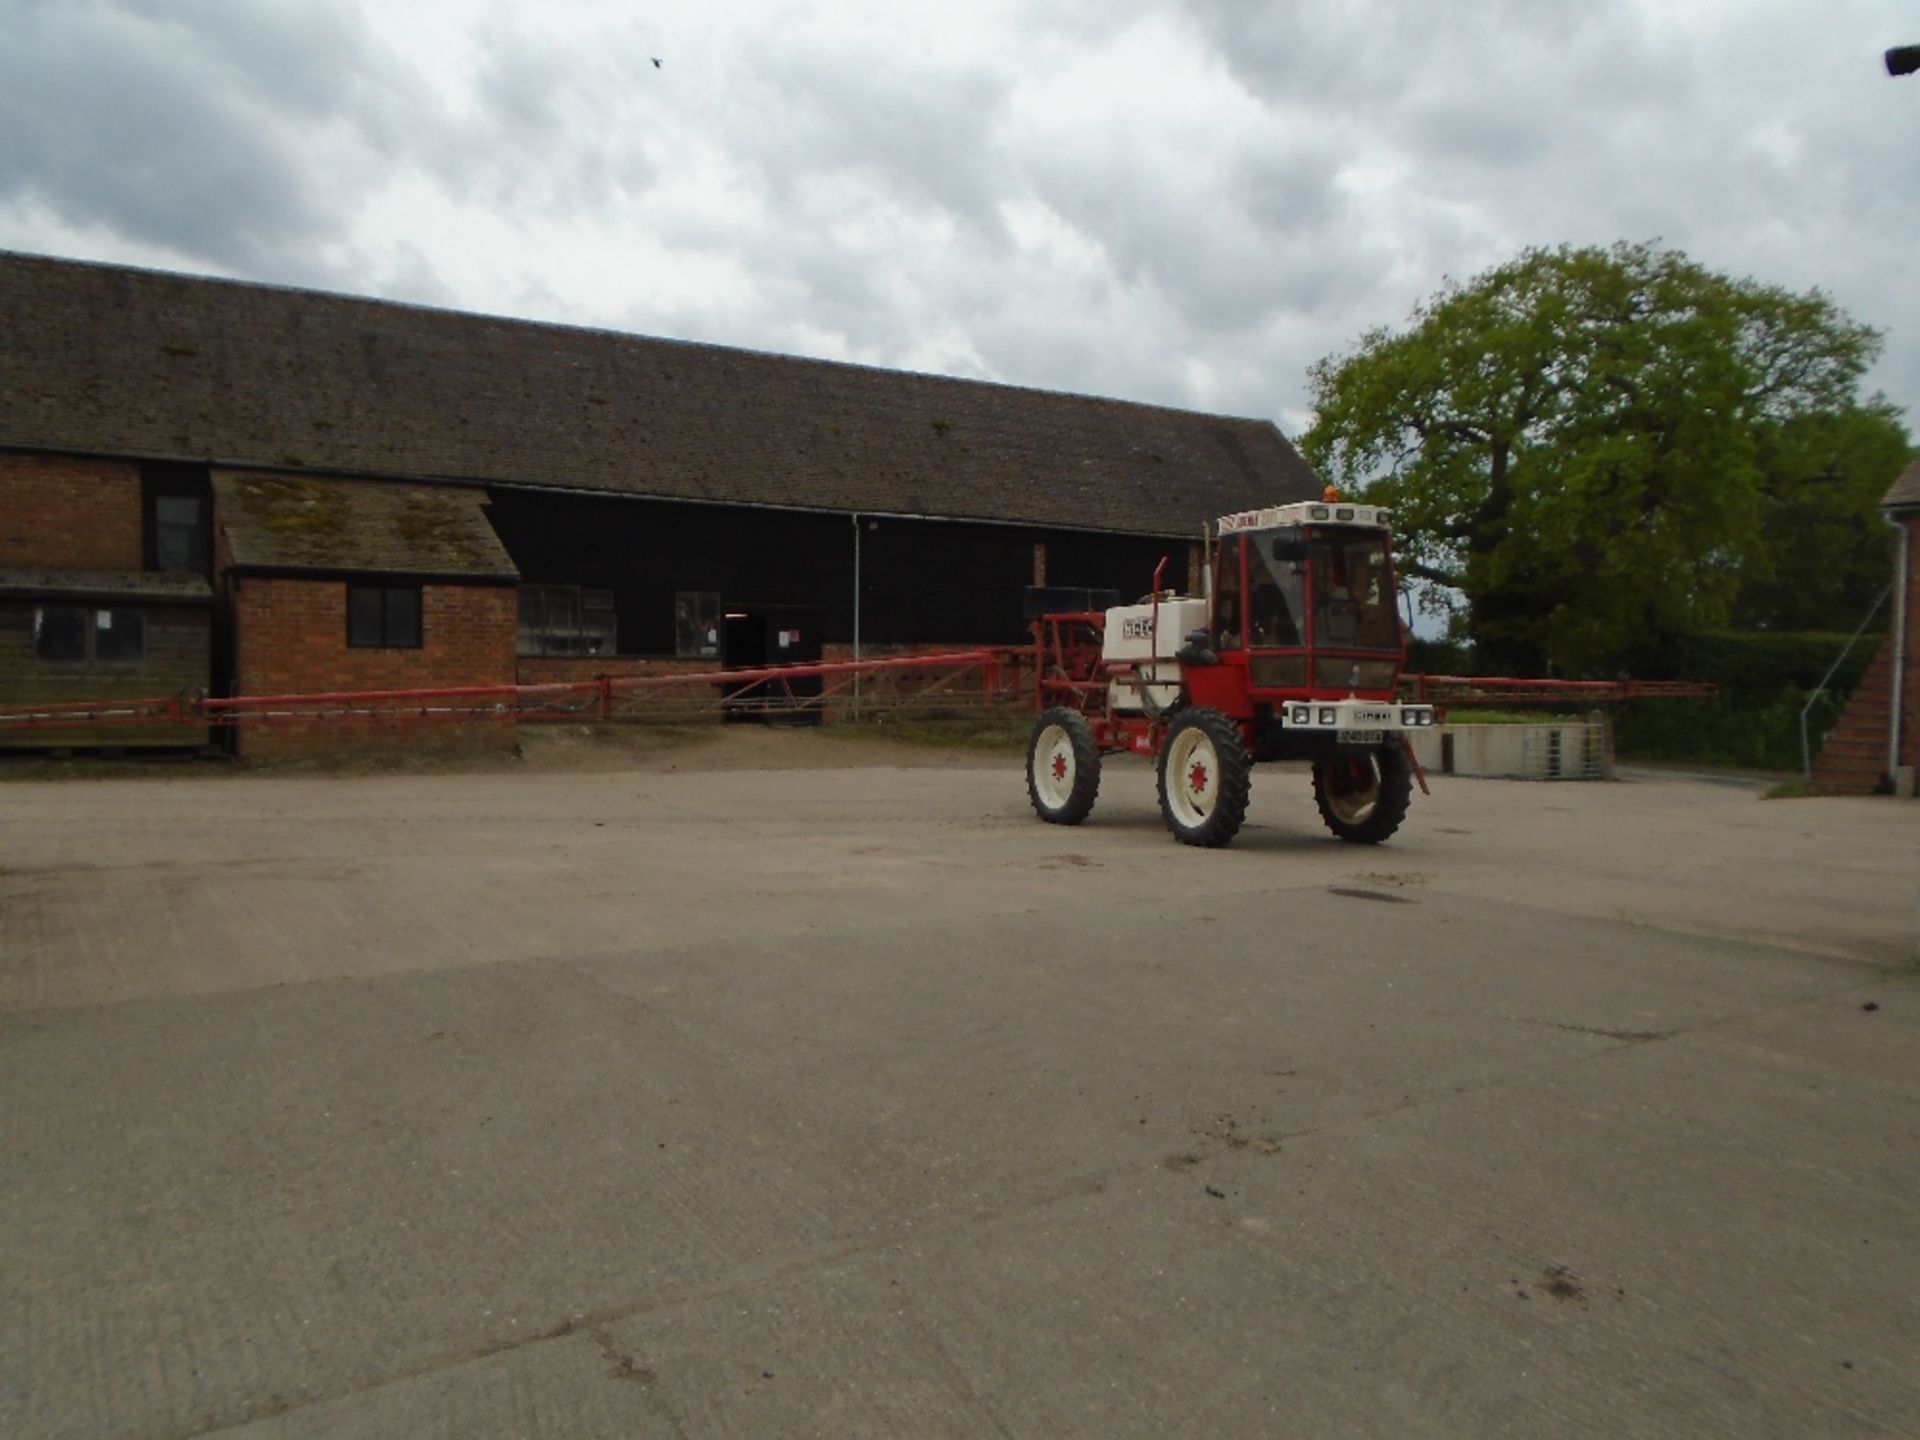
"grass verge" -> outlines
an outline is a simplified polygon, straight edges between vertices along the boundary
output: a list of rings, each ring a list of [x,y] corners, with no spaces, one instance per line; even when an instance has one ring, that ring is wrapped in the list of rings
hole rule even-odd
[[[1775,784],[1763,792],[1762,798],[1770,800],[1783,799],[1812,798],[1819,794],[1816,788],[1809,782],[1801,778],[1792,778]]]

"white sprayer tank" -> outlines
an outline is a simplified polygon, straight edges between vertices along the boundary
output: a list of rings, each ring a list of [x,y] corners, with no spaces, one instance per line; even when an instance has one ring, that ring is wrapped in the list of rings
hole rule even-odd
[[[1111,608],[1107,612],[1102,648],[1103,663],[1114,675],[1111,688],[1112,709],[1120,713],[1163,709],[1173,704],[1180,696],[1180,669],[1174,657],[1191,631],[1204,628],[1207,622],[1207,601],[1201,598],[1176,597],[1159,601]]]

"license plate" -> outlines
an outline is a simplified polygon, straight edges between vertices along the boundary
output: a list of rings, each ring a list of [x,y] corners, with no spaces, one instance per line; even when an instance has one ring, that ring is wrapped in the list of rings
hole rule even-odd
[[[1378,730],[1339,729],[1336,733],[1337,743],[1346,745],[1367,746],[1376,746],[1383,743],[1384,731]]]

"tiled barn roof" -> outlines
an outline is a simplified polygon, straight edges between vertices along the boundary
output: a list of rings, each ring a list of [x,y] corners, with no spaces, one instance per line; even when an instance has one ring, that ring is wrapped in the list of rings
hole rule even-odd
[[[1920,457],[1916,457],[1902,472],[1882,502],[1883,506],[1890,509],[1920,506]]]
[[[473,489],[216,470],[213,477],[217,513],[232,565],[240,569],[356,571],[514,579],[518,572],[483,513],[484,495]]]
[[[204,461],[234,467],[547,486],[675,499],[964,518],[1184,536],[1217,514],[1314,496],[1318,482],[1274,425],[1131,403],[164,273],[0,252],[0,446]]]

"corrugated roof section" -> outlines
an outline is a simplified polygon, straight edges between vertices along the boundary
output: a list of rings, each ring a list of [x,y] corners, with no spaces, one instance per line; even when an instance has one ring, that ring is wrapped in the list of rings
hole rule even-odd
[[[241,569],[344,571],[514,579],[519,573],[484,515],[485,494],[474,489],[219,470],[213,476],[217,520],[234,566]]]
[[[188,459],[232,466],[563,487],[665,498],[1008,521],[1183,536],[1219,514],[1315,496],[1317,480],[1274,425],[1110,400],[123,268],[0,253],[0,445]]]

